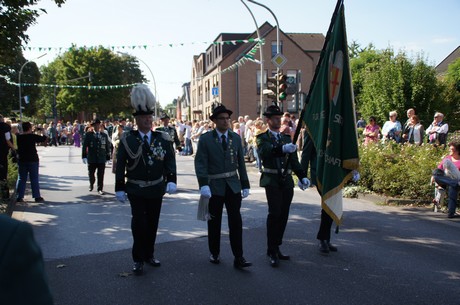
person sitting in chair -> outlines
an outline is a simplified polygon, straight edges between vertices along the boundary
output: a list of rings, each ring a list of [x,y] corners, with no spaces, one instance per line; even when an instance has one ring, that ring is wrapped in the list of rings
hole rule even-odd
[[[437,167],[444,172],[434,174],[432,180],[434,180],[438,185],[444,189],[448,186],[448,218],[455,218],[460,216],[460,215],[456,213],[456,209],[458,194],[460,190],[460,142],[452,142],[448,144],[449,146],[449,155],[445,157],[442,161]]]

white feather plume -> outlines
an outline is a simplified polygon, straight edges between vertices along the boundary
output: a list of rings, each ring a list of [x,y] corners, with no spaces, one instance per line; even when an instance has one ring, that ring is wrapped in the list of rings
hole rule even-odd
[[[148,112],[153,110],[155,106],[156,101],[155,97],[147,85],[143,84],[139,84],[134,87],[133,88],[131,92],[131,104],[133,108],[137,111],[141,111]]]

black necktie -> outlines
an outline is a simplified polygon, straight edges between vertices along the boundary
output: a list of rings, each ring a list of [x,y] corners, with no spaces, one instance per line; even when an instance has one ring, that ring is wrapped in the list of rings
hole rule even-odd
[[[145,148],[149,148],[148,137],[147,135],[144,135],[143,139],[144,145],[147,147]]]
[[[224,151],[225,149],[226,151],[227,147],[226,137],[223,133],[221,137],[222,141],[222,147]]]

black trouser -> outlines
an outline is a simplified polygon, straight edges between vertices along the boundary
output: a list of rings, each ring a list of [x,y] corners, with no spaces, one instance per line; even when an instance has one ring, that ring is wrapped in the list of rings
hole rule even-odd
[[[95,174],[97,168],[97,188],[98,192],[103,190],[103,186],[105,169],[105,163],[89,163],[88,166],[88,171],[90,186],[93,186],[95,182]]]
[[[0,181],[2,181],[7,180],[8,172],[8,151],[4,152],[2,151],[0,154]]]
[[[146,261],[154,257],[154,246],[156,238],[162,202],[163,197],[153,198],[144,198],[132,194],[128,194],[128,198],[130,202],[132,215],[131,226],[133,240],[132,257],[135,262],[141,262]]]
[[[322,209],[321,212],[321,218],[320,227],[317,235],[317,239],[319,240],[323,240],[330,241],[331,233],[331,228],[333,221],[333,219],[328,215],[324,209]]]
[[[270,187],[265,187],[266,196],[268,204],[268,214],[266,223],[267,229],[267,252],[271,254],[277,253],[282,242],[283,237],[288,220],[290,207],[294,193],[293,188],[283,188],[268,186]]]
[[[234,193],[227,184],[225,196],[218,196],[212,195],[209,202],[209,212],[212,218],[207,222],[208,228],[208,244],[211,254],[219,256],[220,250],[221,227],[223,207],[225,205],[228,216],[229,235],[232,252],[235,257],[243,257],[242,240],[242,220],[240,212],[242,198],[240,192]]]
[[[52,136],[50,138],[50,146],[55,145],[57,148],[57,142],[58,142],[56,137]]]

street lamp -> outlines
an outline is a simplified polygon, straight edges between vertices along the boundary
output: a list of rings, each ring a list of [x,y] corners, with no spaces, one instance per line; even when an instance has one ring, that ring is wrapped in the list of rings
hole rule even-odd
[[[281,53],[280,52],[280,30],[278,20],[276,16],[272,11],[272,10],[263,4],[257,2],[253,0],[247,0],[252,3],[260,6],[264,8],[269,11],[274,18],[277,26],[277,54]],[[280,103],[279,94],[277,94],[277,100],[278,104]],[[277,75],[279,75],[279,70],[280,70],[279,66],[277,66]],[[277,82],[277,89],[279,86],[279,79]]]
[[[157,91],[155,78],[153,73],[149,66],[148,66],[146,62],[145,62],[141,59],[138,57],[134,57],[141,62],[146,66],[150,73],[153,81],[154,87],[154,93],[156,101],[154,107],[154,111],[155,119],[156,119],[158,115],[157,110],[157,106],[156,104],[159,100],[159,98],[157,94]],[[118,53],[125,56],[132,56],[129,54],[124,52],[118,51],[116,52]]]
[[[20,121],[22,125],[22,98],[21,93],[22,95],[21,88],[21,76],[23,69],[27,64],[44,56],[48,54],[46,52],[38,57],[32,60],[26,61],[21,67],[19,73],[18,79],[19,95],[19,103]]]
[[[260,114],[262,114],[264,110],[263,107],[263,97],[264,74],[263,53],[263,49],[262,44],[259,49],[260,51],[260,102]],[[247,9],[251,15],[256,27],[256,30],[259,42],[257,42],[261,44],[261,38],[258,25],[256,20],[252,12],[246,3],[242,0],[241,1]]]

